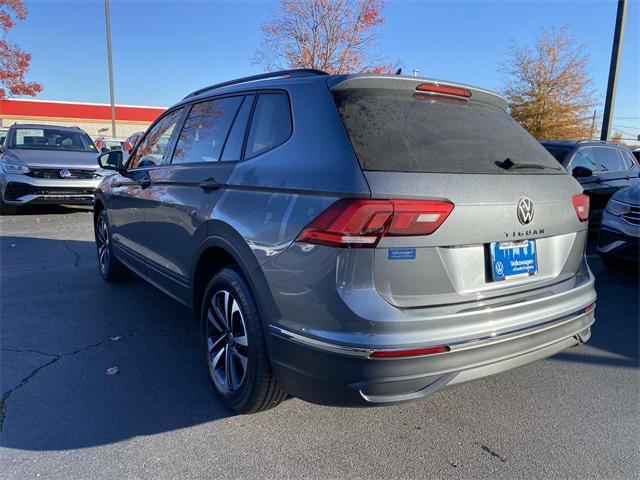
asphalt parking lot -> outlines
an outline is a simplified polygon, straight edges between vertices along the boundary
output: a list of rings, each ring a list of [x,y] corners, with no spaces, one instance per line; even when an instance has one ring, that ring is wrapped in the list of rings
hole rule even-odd
[[[19,215],[0,218],[1,378],[2,398],[0,408],[1,447],[0,478],[53,478],[506,478],[637,478],[640,466],[639,286],[636,274],[609,272],[595,255],[588,256],[597,279],[598,301],[592,339],[587,345],[506,373],[439,392],[425,400],[399,406],[365,409],[343,409],[317,406],[292,398],[277,408],[254,416],[234,416],[216,401],[197,344],[197,333],[191,312],[137,278],[120,285],[105,284],[98,275],[89,210],[34,209]],[[119,367],[116,375],[105,374],[110,367]]]

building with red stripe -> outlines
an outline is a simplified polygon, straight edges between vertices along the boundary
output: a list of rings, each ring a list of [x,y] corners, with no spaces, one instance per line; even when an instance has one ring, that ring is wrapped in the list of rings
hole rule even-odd
[[[16,123],[32,123],[71,126],[78,126],[84,130],[93,138],[103,135],[111,137],[111,105],[105,104],[67,102],[31,99],[7,99],[0,101],[0,126],[6,127]],[[115,107],[116,113],[116,134],[118,138],[125,138],[135,132],[145,130],[165,109],[161,107],[118,105]]]

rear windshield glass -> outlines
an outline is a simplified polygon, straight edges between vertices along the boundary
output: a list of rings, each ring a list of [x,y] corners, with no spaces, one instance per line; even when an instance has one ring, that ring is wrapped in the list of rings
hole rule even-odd
[[[12,132],[8,146],[12,148],[46,150],[77,151],[95,152],[96,148],[87,134],[81,131],[51,129],[45,128],[15,128]]]
[[[552,174],[564,173],[559,167],[557,162],[544,148],[506,113],[497,107],[478,102],[454,99],[442,96],[413,93],[409,91],[365,88],[334,91],[334,99],[362,169],[372,171],[455,173]],[[497,165],[507,159],[520,164],[535,164],[543,168],[521,168],[506,170]]]

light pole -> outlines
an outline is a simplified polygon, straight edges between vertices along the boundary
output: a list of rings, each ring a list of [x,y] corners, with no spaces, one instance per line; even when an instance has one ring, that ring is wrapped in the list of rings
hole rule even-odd
[[[108,60],[109,81],[111,112],[112,134],[115,139],[116,136],[115,106],[114,93],[112,58],[111,42],[110,19],[110,9],[109,0],[105,0],[105,11],[106,33]]]
[[[615,101],[615,94],[617,77],[620,60],[620,54],[624,30],[624,26],[626,13],[626,0],[618,0],[617,12],[611,58],[607,89],[606,95],[601,134],[600,139],[604,141],[608,139],[610,133],[612,113]]]

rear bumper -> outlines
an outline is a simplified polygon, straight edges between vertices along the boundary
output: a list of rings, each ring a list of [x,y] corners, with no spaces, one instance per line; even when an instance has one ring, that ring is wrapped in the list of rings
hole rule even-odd
[[[445,387],[494,374],[554,355],[568,348],[586,342],[590,336],[590,328],[594,321],[594,310],[586,311],[584,308],[555,318],[533,327],[484,338],[473,339],[451,345],[449,352],[418,357],[398,359],[373,359],[368,356],[375,347],[351,346],[320,341],[294,333],[272,325],[271,332],[273,366],[284,388],[288,393],[311,402],[332,405],[352,406],[397,403],[419,399]]]
[[[2,173],[0,177],[0,192],[3,202],[11,205],[38,204],[92,204],[95,189],[102,179],[77,180],[73,179],[62,180],[33,178],[25,175],[11,175]]]

